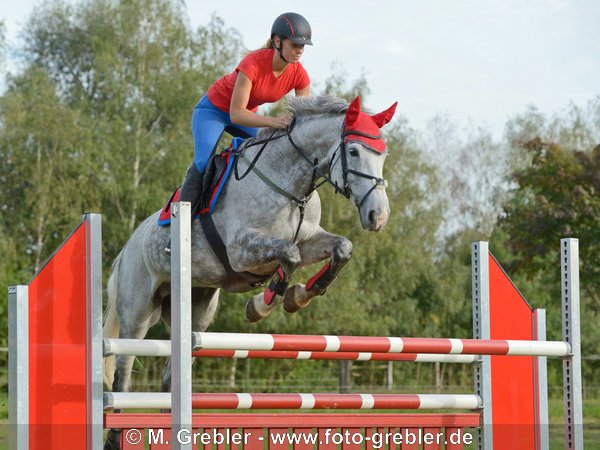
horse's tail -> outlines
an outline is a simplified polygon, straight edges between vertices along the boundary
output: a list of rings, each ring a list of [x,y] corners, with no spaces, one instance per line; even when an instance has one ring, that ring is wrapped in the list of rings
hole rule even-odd
[[[103,335],[104,338],[117,338],[119,334],[119,325],[117,317],[117,311],[116,304],[118,289],[118,276],[120,263],[123,252],[122,250],[116,258],[111,267],[111,274],[108,281],[107,288],[107,303],[104,316]],[[104,358],[104,382],[108,389],[112,389],[116,367],[116,359],[114,355]]]

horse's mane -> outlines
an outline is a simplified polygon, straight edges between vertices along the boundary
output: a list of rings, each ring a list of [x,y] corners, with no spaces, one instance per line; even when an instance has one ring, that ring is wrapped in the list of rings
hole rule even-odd
[[[288,107],[293,113],[299,116],[321,114],[341,114],[346,112],[349,106],[349,104],[344,100],[328,95],[318,95],[320,96],[308,97],[292,97],[288,99]]]
[[[292,97],[287,100],[287,108],[297,117],[311,116],[324,114],[337,115],[345,113],[349,107],[349,103],[342,99],[337,98],[326,94],[310,97]],[[265,138],[275,130],[267,127],[260,130],[258,135],[258,139]]]

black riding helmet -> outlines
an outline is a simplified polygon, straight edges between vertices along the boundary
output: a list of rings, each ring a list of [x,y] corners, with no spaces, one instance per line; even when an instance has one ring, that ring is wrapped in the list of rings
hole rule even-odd
[[[311,34],[311,28],[309,22],[301,15],[293,12],[289,12],[280,15],[273,23],[271,33],[271,39],[276,35],[283,39],[288,39],[295,44],[308,45],[312,45]]]

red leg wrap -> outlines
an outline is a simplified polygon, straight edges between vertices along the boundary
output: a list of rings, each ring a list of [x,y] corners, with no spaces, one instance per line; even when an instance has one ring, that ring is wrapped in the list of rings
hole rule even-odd
[[[330,260],[325,266],[323,266],[319,272],[307,281],[305,288],[306,291],[312,290],[315,284],[317,285],[317,290],[325,289],[327,284],[331,281],[332,277],[329,271],[331,264]],[[325,286],[319,286],[324,284]]]
[[[279,266],[270,283],[268,287],[265,289],[263,298],[266,305],[270,305],[277,294],[282,295],[284,294],[288,284],[287,278],[281,266]]]

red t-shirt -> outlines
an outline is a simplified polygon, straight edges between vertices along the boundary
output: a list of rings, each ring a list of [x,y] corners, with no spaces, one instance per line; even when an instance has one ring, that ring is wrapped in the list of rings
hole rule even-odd
[[[265,103],[272,103],[278,101],[293,89],[301,90],[308,86],[310,82],[309,76],[304,68],[300,63],[288,65],[278,78],[273,73],[272,64],[274,49],[263,49],[252,52],[242,59],[235,71],[217,80],[209,89],[207,93],[209,99],[217,108],[229,113],[231,98],[239,70],[249,78],[252,83],[247,109],[255,112],[259,106]]]

